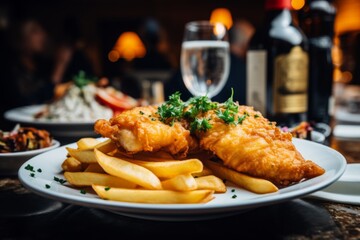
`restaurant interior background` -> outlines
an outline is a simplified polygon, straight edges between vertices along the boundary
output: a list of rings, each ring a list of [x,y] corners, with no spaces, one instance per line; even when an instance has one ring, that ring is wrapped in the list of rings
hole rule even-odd
[[[142,97],[143,87],[138,79],[142,77],[140,73],[145,72],[150,69],[160,73],[154,77],[164,82],[164,97],[179,89],[185,97],[190,95],[183,84],[179,68],[180,54],[185,24],[190,21],[210,19],[212,12],[218,8],[224,8],[231,13],[231,18],[227,20],[231,26],[229,32],[231,47],[231,69],[227,85],[215,100],[223,101],[229,94],[229,88],[234,87],[239,103],[245,103],[245,56],[247,44],[254,31],[261,26],[264,15],[264,0],[241,1],[237,0],[222,0],[192,1],[188,0],[174,1],[157,0],[147,1],[86,0],[40,1],[33,0],[25,1],[14,0],[6,1],[0,3],[1,90],[1,112],[13,107],[38,103],[52,98],[52,87],[44,88],[41,93],[23,97],[21,91],[12,89],[13,76],[9,73],[15,66],[24,71],[19,73],[45,78],[51,85],[70,81],[79,70],[85,70],[88,75],[108,78],[113,85],[122,91],[136,98]],[[359,66],[360,62],[360,0],[338,0],[333,2],[337,9],[333,55],[334,69],[334,83],[360,84]],[[35,53],[24,66],[18,66],[17,58],[26,51]],[[137,35],[127,34],[134,46],[127,46],[123,50],[119,39],[131,31]],[[292,0],[293,7],[301,9],[293,11],[295,18],[299,16],[305,1],[301,0]],[[30,37],[23,42],[19,36]],[[24,87],[28,93],[32,86]]]

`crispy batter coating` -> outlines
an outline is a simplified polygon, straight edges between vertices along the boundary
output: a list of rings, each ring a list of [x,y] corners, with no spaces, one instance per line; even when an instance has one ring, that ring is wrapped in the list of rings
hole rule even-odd
[[[291,133],[283,132],[275,126],[275,123],[271,123],[258,112],[254,111],[252,107],[244,106],[239,106],[239,115],[249,114],[242,123],[237,125],[231,124],[227,124],[217,117],[214,111],[205,112],[204,118],[211,119],[212,128],[205,132],[198,133],[201,148],[211,151],[219,157],[225,165],[240,172],[256,177],[263,178],[272,181],[274,184],[286,186],[294,182],[298,182],[303,179],[313,178],[324,173],[324,169],[311,161],[305,160],[292,143],[292,137]]]
[[[99,120],[95,123],[95,131],[105,137],[111,138],[121,148],[130,153],[135,153],[143,151],[150,152],[161,150],[168,152],[179,157],[185,157],[189,150],[195,149],[198,145],[196,140],[190,135],[190,131],[184,128],[182,124],[176,121],[172,127],[158,120],[156,113],[157,108],[153,106],[149,106],[147,107],[136,107],[131,110],[125,111],[118,115],[112,118],[108,121],[103,119]]]

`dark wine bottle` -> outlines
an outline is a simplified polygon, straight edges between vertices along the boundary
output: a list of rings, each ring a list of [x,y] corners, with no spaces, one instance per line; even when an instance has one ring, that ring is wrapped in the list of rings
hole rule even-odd
[[[323,122],[329,124],[330,118],[329,111],[332,93],[333,79],[333,64],[331,52],[333,46],[334,28],[334,24],[336,12],[331,0],[311,0],[308,5],[300,16],[300,25],[307,36],[309,41],[309,55],[310,59],[309,76],[308,107],[308,112],[307,116],[309,121],[318,122]]]
[[[247,54],[247,104],[253,106],[270,120],[275,121],[280,125],[292,126],[302,121],[306,121],[307,109],[308,105],[307,101],[308,81],[308,47],[307,38],[298,26],[295,26],[292,18],[290,0],[265,0],[265,6],[266,14],[265,21],[261,28],[255,33],[251,40]]]

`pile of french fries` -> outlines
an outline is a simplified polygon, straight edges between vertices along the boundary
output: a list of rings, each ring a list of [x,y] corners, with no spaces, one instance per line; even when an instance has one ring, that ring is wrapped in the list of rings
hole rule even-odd
[[[209,160],[196,158],[181,160],[174,160],[171,155],[164,152],[146,153],[141,153],[133,155],[127,155],[117,150],[116,145],[109,139],[101,142],[94,138],[82,138],[77,143],[77,148],[71,148],[67,147],[68,154],[62,165],[64,172],[64,176],[69,184],[75,187],[91,187],[100,198],[104,199],[127,202],[148,203],[206,203],[213,199],[215,193],[223,193],[227,190],[223,180],[228,180],[243,188],[256,193],[268,193],[278,191],[277,187],[267,180],[255,178],[242,174],[225,167],[221,164]]]

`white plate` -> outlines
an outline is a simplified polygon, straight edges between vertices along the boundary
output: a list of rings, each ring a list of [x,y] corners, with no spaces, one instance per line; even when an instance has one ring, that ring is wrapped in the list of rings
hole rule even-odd
[[[345,107],[338,107],[335,112],[334,116],[337,121],[353,123],[360,123],[360,114],[351,113],[347,111]]]
[[[344,173],[338,180],[326,188],[320,191],[314,193],[309,196],[315,198],[349,204],[360,205],[360,164],[348,164]]]
[[[239,188],[229,184],[226,194],[215,194],[215,199],[205,204],[150,204],[119,202],[100,199],[97,195],[89,193],[85,194],[81,194],[79,189],[70,188],[68,184],[62,185],[54,181],[54,176],[64,179],[61,169],[61,165],[66,156],[66,150],[64,146],[54,150],[35,157],[26,162],[19,170],[19,178],[23,185],[33,191],[43,196],[68,203],[104,209],[116,212],[120,214],[144,219],[163,220],[194,220],[214,218],[234,214],[254,208],[266,205],[277,203],[304,196],[326,187],[338,179],[344,172],[346,165],[346,160],[341,154],[330,148],[320,144],[309,141],[298,139],[294,139],[294,143],[298,149],[306,159],[311,159],[322,167],[327,171],[323,175],[282,189],[275,193],[259,195]],[[31,164],[35,168],[42,168],[42,173],[36,173],[36,177],[31,177],[29,171],[24,169],[27,164]],[[75,143],[67,145],[71,147],[76,147]],[[51,186],[48,190],[45,186],[47,184]],[[236,198],[231,197],[236,194]],[[235,189],[234,193],[231,189]]]
[[[20,167],[24,162],[37,155],[42,153],[56,148],[60,146],[60,143],[56,140],[52,140],[52,142],[51,146],[44,148],[34,150],[18,152],[8,153],[0,153],[0,175],[16,175]]]
[[[89,137],[97,136],[93,129],[94,124],[95,120],[93,121],[62,121],[47,119],[38,119],[34,118],[34,115],[42,110],[46,105],[31,105],[12,109],[5,112],[4,115],[5,119],[16,123],[25,124],[33,126],[40,127],[49,131],[55,138],[76,137],[80,138],[88,136]]]

